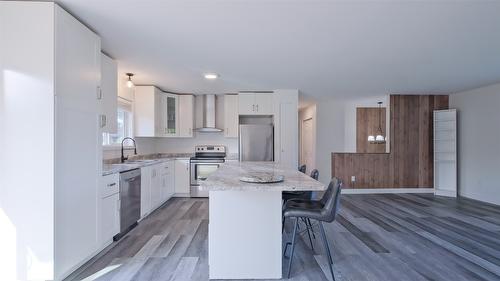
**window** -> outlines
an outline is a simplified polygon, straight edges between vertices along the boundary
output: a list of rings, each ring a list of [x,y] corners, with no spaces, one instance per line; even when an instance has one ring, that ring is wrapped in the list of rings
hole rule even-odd
[[[132,137],[132,124],[133,120],[132,107],[130,102],[123,100],[119,98],[118,100],[117,119],[117,134],[103,133],[103,145],[115,145],[120,144],[124,137]]]

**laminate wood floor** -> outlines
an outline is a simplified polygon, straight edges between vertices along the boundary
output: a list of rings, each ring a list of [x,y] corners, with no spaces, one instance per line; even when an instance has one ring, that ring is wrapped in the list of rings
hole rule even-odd
[[[335,222],[325,226],[333,255],[336,279],[357,281],[368,280],[455,280],[459,281],[482,280],[500,280],[500,207],[465,199],[451,199],[429,195],[404,194],[400,195],[342,195],[341,210]],[[66,280],[208,280],[207,244],[208,228],[208,199],[173,198],[147,218],[121,240],[108,248],[106,252],[93,259]],[[291,280],[331,280],[320,237],[313,241],[314,251],[310,247],[307,235],[303,232],[297,244],[291,275]],[[287,222],[287,231],[291,230],[292,222]],[[284,241],[291,238],[285,233]],[[286,268],[282,272],[286,277]],[[285,257],[283,264],[288,264]]]

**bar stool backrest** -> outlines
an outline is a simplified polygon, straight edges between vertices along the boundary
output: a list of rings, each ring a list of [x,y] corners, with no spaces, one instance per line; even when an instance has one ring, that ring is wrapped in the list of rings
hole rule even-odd
[[[340,206],[340,200],[342,184],[341,180],[336,177],[332,178],[326,191],[320,201],[324,204],[324,206],[321,212],[322,213],[322,217],[321,221],[330,222],[334,221],[337,213]]]
[[[311,172],[310,177],[316,180],[318,180],[319,176],[319,171],[317,169],[313,169]]]
[[[306,171],[306,165],[304,164],[300,166],[299,165],[298,169],[300,172],[305,173]]]

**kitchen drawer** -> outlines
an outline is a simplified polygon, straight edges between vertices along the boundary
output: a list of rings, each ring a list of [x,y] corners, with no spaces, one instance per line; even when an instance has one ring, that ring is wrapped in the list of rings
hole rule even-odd
[[[115,173],[115,174],[106,175],[101,178],[100,191],[100,197],[103,198],[107,197],[114,194],[119,193],[119,173]]]
[[[174,165],[174,161],[170,160],[165,162],[161,164],[160,165],[160,174],[165,175],[173,174]]]

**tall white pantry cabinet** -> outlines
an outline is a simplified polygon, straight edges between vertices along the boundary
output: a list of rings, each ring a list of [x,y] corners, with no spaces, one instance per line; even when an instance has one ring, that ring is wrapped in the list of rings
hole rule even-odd
[[[93,255],[98,250],[97,216],[98,184],[101,158],[100,146],[98,89],[100,85],[100,38],[93,32],[56,4],[48,2],[1,1],[0,6],[0,57],[2,81],[0,87],[0,171],[0,227],[2,234],[0,245],[0,280],[61,280]]]

